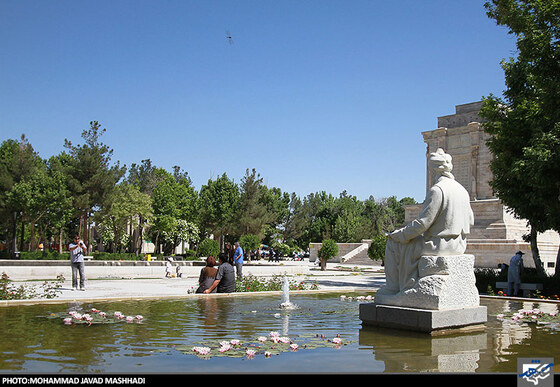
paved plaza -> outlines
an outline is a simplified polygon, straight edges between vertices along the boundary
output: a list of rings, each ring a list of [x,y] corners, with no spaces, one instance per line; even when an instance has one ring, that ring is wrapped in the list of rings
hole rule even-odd
[[[134,278],[120,277],[87,279],[85,291],[73,290],[71,286],[71,274],[67,275],[58,295],[55,299],[38,298],[22,300],[0,301],[0,305],[7,305],[41,303],[50,303],[78,301],[84,302],[89,301],[135,299],[166,298],[174,298],[198,296],[209,296],[207,295],[191,294],[198,285],[198,276],[191,274],[185,275],[181,278],[165,278],[163,267],[162,269],[161,278]],[[308,266],[303,268],[305,273],[288,276],[294,280],[317,284],[319,291],[342,291],[346,292],[359,291],[370,292],[376,290],[385,283],[385,276],[382,267],[377,265],[348,265],[336,263],[328,263],[326,271],[321,271],[318,266],[305,260],[306,261],[285,261],[278,263],[266,263],[267,266],[274,265],[278,267],[278,275],[290,265]],[[42,281],[14,281],[13,285],[20,285],[41,287]],[[231,294],[215,294],[210,296],[231,296]],[[70,274],[70,268],[68,264],[68,271]]]

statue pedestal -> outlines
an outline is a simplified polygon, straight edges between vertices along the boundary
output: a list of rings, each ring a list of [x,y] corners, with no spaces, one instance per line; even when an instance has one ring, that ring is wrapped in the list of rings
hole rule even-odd
[[[418,276],[413,286],[397,293],[391,293],[382,287],[376,295],[374,304],[360,304],[360,318],[364,325],[370,325],[412,330],[431,333],[447,329],[453,329],[485,323],[487,319],[486,307],[479,305],[480,298],[475,284],[474,267],[474,256],[468,254],[451,256],[422,256],[418,262]]]
[[[397,329],[402,329],[420,332],[428,333],[433,335],[445,333],[449,330],[466,329],[476,329],[487,321],[487,308],[483,306],[471,307],[459,309],[435,310],[383,305],[378,305],[374,303],[364,303],[359,305],[359,315],[364,326],[376,326]]]

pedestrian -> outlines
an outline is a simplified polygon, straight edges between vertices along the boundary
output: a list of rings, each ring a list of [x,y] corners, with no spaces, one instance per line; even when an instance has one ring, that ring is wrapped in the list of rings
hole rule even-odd
[[[511,258],[508,270],[508,295],[513,296],[518,296],[521,282],[521,274],[523,267],[523,257],[524,253],[521,251],[517,251],[515,255]]]
[[[235,251],[233,257],[234,262],[236,269],[237,278],[242,280],[243,256],[243,250],[239,244],[239,242],[235,242],[234,247],[235,247]]]
[[[87,251],[85,244],[80,240],[80,236],[76,234],[73,240],[69,245],[71,267],[72,269],[72,290],[76,290],[78,286],[78,274],[80,278],[79,282],[81,291],[85,291],[85,277],[84,260],[84,256]]]
[[[206,294],[212,293],[215,288],[218,293],[230,293],[235,291],[235,272],[233,267],[228,259],[227,254],[221,253],[219,257],[220,264],[217,271],[215,279],[211,286],[207,289],[202,292]]]
[[[202,267],[199,278],[199,286],[195,293],[203,293],[206,289],[210,288],[215,280],[217,273],[218,269],[215,268],[216,264],[216,259],[212,256],[208,256],[206,260],[206,265],[203,269]],[[214,288],[211,293],[215,293],[218,289]]]
[[[176,277],[178,278],[182,278],[182,273],[181,264],[178,262],[176,269]]]
[[[172,264],[173,258],[171,257],[167,257],[166,268],[166,275],[164,275],[168,278],[171,278],[172,276]]]
[[[227,257],[228,262],[232,265],[233,265],[233,259],[235,251],[230,242],[226,242],[225,246],[224,251]]]

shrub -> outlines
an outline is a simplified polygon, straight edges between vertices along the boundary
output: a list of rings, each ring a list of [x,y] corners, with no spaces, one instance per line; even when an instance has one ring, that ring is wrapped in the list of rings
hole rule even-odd
[[[380,260],[384,261],[387,238],[385,235],[381,234],[373,238],[373,239],[371,244],[368,249],[367,253],[369,258],[373,260]]]
[[[219,242],[215,240],[209,238],[205,238],[198,246],[197,253],[199,257],[205,257],[212,256],[217,257],[220,252],[220,249]]]
[[[244,275],[242,279],[236,279],[236,292],[245,292],[268,291],[281,291],[283,286],[284,278],[280,275],[274,275],[268,279],[257,277],[248,273],[248,275]],[[302,281],[299,282],[293,279],[288,278],[289,290],[316,290],[318,287],[316,283],[306,283]]]
[[[15,300],[37,298],[46,298],[51,299],[57,297],[60,288],[65,279],[62,275],[58,276],[56,281],[45,281],[42,286],[43,292],[38,292],[34,286],[14,285],[7,274],[4,271],[0,277],[0,300]]]

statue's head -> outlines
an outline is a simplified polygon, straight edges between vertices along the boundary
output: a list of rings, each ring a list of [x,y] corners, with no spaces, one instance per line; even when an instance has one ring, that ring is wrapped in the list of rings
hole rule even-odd
[[[453,168],[451,155],[445,153],[442,148],[438,148],[436,152],[430,153],[428,160],[428,165],[430,169],[436,173],[441,174],[445,172],[451,172]]]

